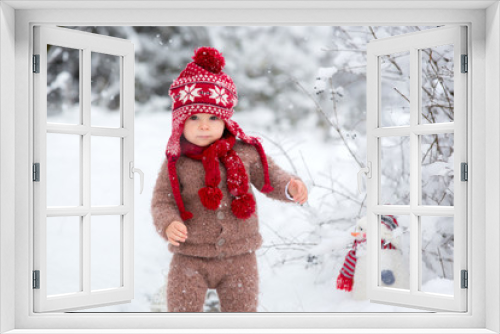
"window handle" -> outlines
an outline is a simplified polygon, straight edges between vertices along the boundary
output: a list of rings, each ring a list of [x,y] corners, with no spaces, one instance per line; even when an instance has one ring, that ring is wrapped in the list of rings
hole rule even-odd
[[[129,175],[131,179],[134,179],[134,173],[139,173],[140,177],[140,182],[141,188],[140,193],[141,195],[144,187],[144,174],[140,169],[136,168],[134,168],[134,163],[133,161],[129,163]]]
[[[369,178],[369,180],[372,176],[371,166],[371,162],[367,162],[367,167],[362,168],[358,171],[357,175],[358,191],[360,195],[362,192],[362,174],[366,174],[367,178]]]

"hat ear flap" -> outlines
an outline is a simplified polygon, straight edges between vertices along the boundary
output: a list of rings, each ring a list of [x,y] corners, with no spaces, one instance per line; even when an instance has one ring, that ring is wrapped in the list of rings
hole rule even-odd
[[[260,157],[263,166],[264,180],[264,185],[262,189],[259,190],[263,193],[270,193],[275,189],[270,185],[269,168],[266,155],[262,146],[258,138],[246,135],[236,122],[229,119],[225,120],[227,130],[228,129],[235,137],[237,137],[246,143],[253,145],[256,149]]]
[[[169,180],[171,184],[172,191],[180,214],[183,221],[193,218],[193,213],[186,211],[182,199],[180,191],[180,187],[176,171],[176,166],[177,158],[172,158],[168,160]]]

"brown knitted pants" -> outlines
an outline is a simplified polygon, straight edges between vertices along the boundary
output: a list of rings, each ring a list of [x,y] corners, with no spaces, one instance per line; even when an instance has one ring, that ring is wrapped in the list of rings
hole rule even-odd
[[[256,257],[255,253],[251,253],[224,258],[205,258],[182,255],[175,253],[172,259],[169,270],[167,288],[167,304],[169,312],[202,312],[207,288],[216,289],[220,302],[222,312],[256,312],[258,301],[258,273]]]

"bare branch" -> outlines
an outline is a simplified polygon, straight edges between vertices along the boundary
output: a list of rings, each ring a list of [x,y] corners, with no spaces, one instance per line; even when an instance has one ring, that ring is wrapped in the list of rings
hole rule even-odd
[[[394,90],[400,95],[409,103],[410,103],[410,99],[400,91],[399,91],[397,87],[393,87]]]
[[[288,153],[283,147],[283,146],[270,138],[269,137],[262,134],[259,134],[259,136],[263,137],[267,140],[273,144],[281,151],[288,161],[293,170],[295,174],[298,174],[297,169],[294,164],[292,159]]]

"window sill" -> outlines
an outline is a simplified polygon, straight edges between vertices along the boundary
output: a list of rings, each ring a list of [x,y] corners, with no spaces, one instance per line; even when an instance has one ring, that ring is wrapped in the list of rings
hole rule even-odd
[[[69,329],[46,329],[42,330],[34,329],[22,329],[5,332],[5,334],[91,334],[155,334],[222,334],[243,333],[248,334],[252,333],[259,334],[276,334],[280,333],[305,334],[335,334],[339,333],[360,334],[376,333],[393,334],[416,334],[420,333],[425,334],[477,334],[496,333],[486,329],[424,329],[420,330],[410,329],[328,329],[307,329],[302,329],[212,329],[160,329],[142,330],[130,329],[126,330],[120,329],[97,330],[79,329],[67,330]]]

